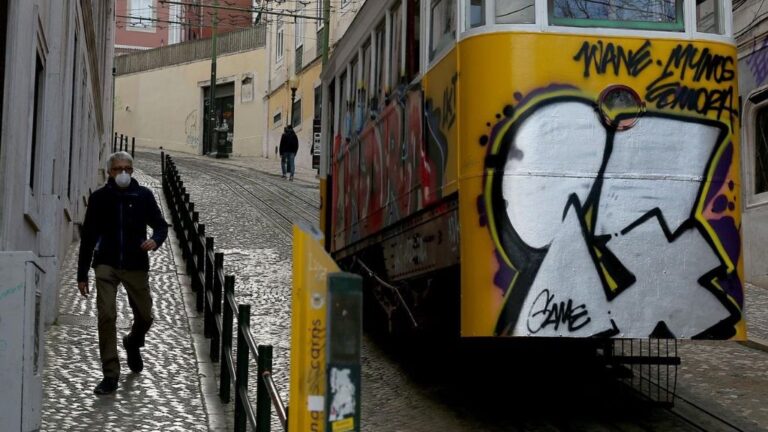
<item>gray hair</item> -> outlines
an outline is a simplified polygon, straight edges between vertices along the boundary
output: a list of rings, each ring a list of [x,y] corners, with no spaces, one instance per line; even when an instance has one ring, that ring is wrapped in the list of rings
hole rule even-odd
[[[122,161],[129,161],[132,167],[133,163],[133,157],[128,153],[124,151],[119,151],[110,155],[107,162],[107,171],[111,170],[114,162],[119,160]]]

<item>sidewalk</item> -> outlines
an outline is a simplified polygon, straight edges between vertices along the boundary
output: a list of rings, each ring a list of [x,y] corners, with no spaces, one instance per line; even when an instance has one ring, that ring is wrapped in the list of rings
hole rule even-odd
[[[210,363],[199,363],[195,352],[201,350],[202,332],[189,288],[182,285],[184,268],[178,257],[177,240],[171,228],[168,239],[159,250],[151,254],[150,283],[152,287],[154,322],[142,352],[146,366],[140,374],[130,373],[122,346],[118,347],[121,363],[121,374],[118,390],[110,396],[95,396],[92,391],[102,378],[98,349],[96,298],[92,269],[90,274],[91,294],[87,299],[80,296],[76,286],[76,271],[79,242],[71,246],[62,265],[60,293],[59,318],[45,334],[45,362],[43,384],[42,431],[188,431],[226,430],[221,406],[209,381],[214,379]],[[120,290],[117,298],[118,320],[118,337],[129,332],[132,316],[124,290]],[[166,219],[170,217],[161,195],[159,180],[148,177],[137,171],[134,175],[141,184],[153,189]]]
[[[761,285],[754,285],[746,282],[745,287],[745,305],[746,312],[748,341],[743,343],[749,347],[768,352],[768,287]]]

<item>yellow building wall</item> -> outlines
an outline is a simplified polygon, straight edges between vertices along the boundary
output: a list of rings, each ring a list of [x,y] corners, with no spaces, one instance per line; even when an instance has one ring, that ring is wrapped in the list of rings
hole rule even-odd
[[[168,150],[196,154],[202,154],[203,132],[204,89],[210,79],[210,60],[205,60],[116,77],[115,86],[115,132],[136,138],[136,145],[155,149],[161,147]],[[217,81],[220,85],[225,82],[234,82],[234,118],[233,155],[262,156],[266,124],[265,117],[265,82],[263,69],[265,49],[251,51],[222,56],[217,59]],[[253,96],[249,102],[243,100],[243,78],[252,77]]]
[[[296,100],[301,100],[301,124],[295,128],[299,141],[299,149],[295,159],[296,166],[310,168],[312,163],[311,151],[312,141],[312,129],[314,114],[315,100],[314,96],[315,88],[320,85],[320,75],[322,67],[320,62],[316,62],[293,79],[297,87]],[[267,140],[269,157],[274,157],[276,149],[279,145],[280,139],[284,129],[290,122],[291,108],[291,95],[290,86],[287,81],[270,95],[267,104],[267,112],[269,124],[269,130]],[[281,121],[276,124],[273,120],[277,112],[281,112]]]

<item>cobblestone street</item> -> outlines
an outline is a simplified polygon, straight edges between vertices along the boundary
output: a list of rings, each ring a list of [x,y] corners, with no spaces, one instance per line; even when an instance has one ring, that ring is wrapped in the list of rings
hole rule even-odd
[[[93,395],[93,389],[102,377],[98,351],[95,289],[92,269],[90,278],[91,294],[86,300],[77,291],[76,275],[78,243],[72,245],[63,264],[58,322],[46,333],[46,360],[42,417],[44,431],[208,431],[208,420],[198,378],[197,362],[176,269],[170,237],[159,250],[151,254],[150,284],[153,291],[153,311],[155,319],[143,351],[145,370],[139,374],[132,374],[126,363],[124,350],[119,346],[122,373],[117,393],[100,397]],[[119,289],[117,298],[118,312],[118,337],[129,332],[132,316],[125,292]],[[161,204],[157,180],[135,173],[138,182],[155,189],[156,198]]]
[[[204,365],[207,349],[188,319],[196,316],[183,297],[185,279],[170,239],[151,256],[155,322],[146,342],[144,372],[130,375],[120,347],[123,374],[116,395],[98,398],[91,392],[100,379],[94,297],[82,299],[75,287],[76,244],[72,246],[64,264],[58,322],[46,333],[47,352],[44,385],[43,430],[131,430],[231,430],[231,407],[218,404],[209,381],[218,365]],[[317,182],[311,170],[298,171],[294,182],[280,180],[276,160],[236,158],[222,161],[182,154],[175,158],[185,186],[206,228],[206,235],[214,237],[216,252],[224,252],[225,273],[235,275],[237,303],[252,305],[251,330],[257,343],[274,346],[274,377],[283,401],[288,401],[291,301],[291,240],[285,228],[300,220],[316,224]],[[542,415],[529,415],[524,408],[509,410],[505,405],[520,407],[515,400],[493,397],[488,389],[513,393],[520,390],[505,381],[476,383],[468,395],[453,382],[457,374],[474,374],[447,358],[441,368],[456,370],[435,382],[421,382],[380,344],[365,336],[363,343],[362,431],[371,432],[393,432],[549,430],[694,430],[664,409],[652,408],[624,396],[596,395],[601,389],[579,389],[575,395],[594,398],[598,405],[578,415],[556,412],[557,421]],[[768,427],[768,410],[764,403],[768,394],[768,353],[737,343],[685,341],[678,344],[683,363],[678,378],[678,391],[752,432]],[[757,349],[768,336],[768,289],[749,285],[747,292],[749,328]],[[160,193],[160,152],[139,152],[135,161],[138,181]],[[128,332],[131,316],[124,292],[118,298],[118,333]],[[255,394],[255,373],[250,374],[249,392]],[[281,430],[275,417],[272,430]],[[543,399],[538,408],[547,407]]]

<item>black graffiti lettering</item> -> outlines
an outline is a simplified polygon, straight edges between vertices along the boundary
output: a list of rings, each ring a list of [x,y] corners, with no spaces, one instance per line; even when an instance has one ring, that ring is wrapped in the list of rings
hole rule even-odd
[[[622,46],[611,43],[604,44],[601,39],[595,43],[585,42],[573,58],[575,61],[583,61],[584,67],[584,77],[589,77],[592,69],[600,76],[612,69],[614,75],[618,76],[623,66],[628,74],[633,77],[638,75],[652,63],[651,53],[650,49],[651,45],[650,41],[646,41],[637,51],[627,50]]]
[[[545,289],[538,295],[534,301],[529,314],[527,325],[528,329],[531,334],[535,334],[548,327],[553,326],[555,331],[559,330],[561,325],[567,325],[568,332],[574,332],[584,327],[591,321],[588,310],[584,304],[574,307],[572,298],[565,301],[555,302],[555,296]]]
[[[729,82],[734,79],[735,73],[733,68],[734,62],[733,57],[714,54],[707,47],[701,50],[691,44],[684,46],[680,43],[671,53],[665,65],[663,75],[672,74],[676,71],[679,75],[679,80],[685,80],[689,75],[694,82],[698,82],[702,80],[710,81],[714,80],[717,83]]]
[[[449,129],[454,124],[456,117],[455,102],[456,104],[456,91],[457,75],[454,75],[449,86],[444,90],[441,121],[441,126],[446,129]]]
[[[714,111],[719,119],[726,113],[731,120],[739,115],[733,88],[721,89],[693,88],[684,85],[678,82],[666,83],[653,82],[647,89],[646,100],[658,108],[665,108],[678,109],[695,112],[705,115]]]

